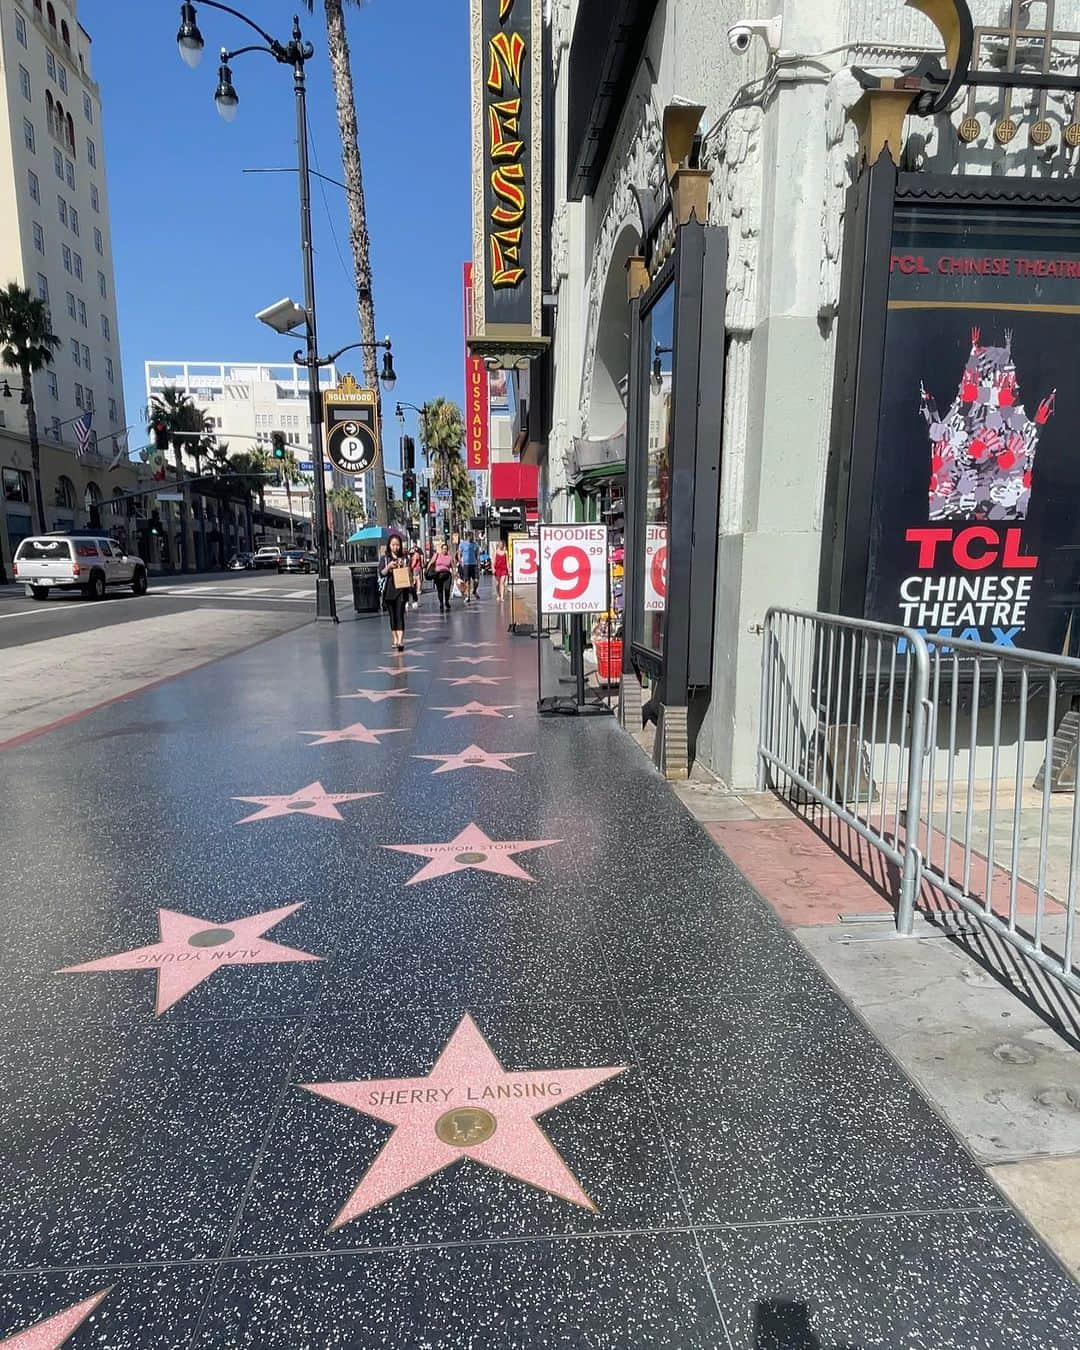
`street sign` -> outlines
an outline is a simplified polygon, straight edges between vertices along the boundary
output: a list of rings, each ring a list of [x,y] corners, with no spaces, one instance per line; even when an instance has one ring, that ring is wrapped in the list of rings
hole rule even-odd
[[[524,585],[535,586],[539,564],[539,543],[537,539],[522,533],[510,534],[508,541],[510,554],[511,579],[513,586]]]
[[[441,509],[446,509],[450,508],[452,501],[452,491],[449,489],[435,489],[434,494],[434,499]]]
[[[314,461],[309,460],[299,462],[299,472],[311,474],[314,472]]]
[[[183,493],[162,491],[155,493],[155,499],[162,502],[174,502],[178,503],[183,501]]]
[[[645,590],[644,611],[664,611],[666,607],[667,577],[668,526],[660,524],[646,525],[645,555]]]
[[[351,375],[345,374],[337,388],[327,390],[322,394],[326,428],[326,456],[338,471],[347,474],[365,473],[373,468],[379,457],[380,445],[376,391],[360,387]]]
[[[607,607],[607,526],[600,524],[541,525],[539,534],[540,610],[546,614],[582,614],[603,612]]]

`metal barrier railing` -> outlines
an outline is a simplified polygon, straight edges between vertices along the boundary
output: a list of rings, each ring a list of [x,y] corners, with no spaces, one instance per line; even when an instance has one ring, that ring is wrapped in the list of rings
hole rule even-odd
[[[821,613],[772,608],[764,624],[759,745],[759,787],[770,786],[800,803],[815,801],[868,841],[900,870],[897,931],[910,936],[924,879],[953,906],[994,932],[1071,989],[1080,992],[1076,937],[1080,867],[1080,794],[1075,779],[1055,781],[1054,751],[1062,711],[1080,723],[1080,661],[942,637],[926,637],[913,630]]]

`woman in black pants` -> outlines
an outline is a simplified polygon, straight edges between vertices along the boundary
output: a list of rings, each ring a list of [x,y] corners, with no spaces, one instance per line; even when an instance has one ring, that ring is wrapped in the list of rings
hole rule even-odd
[[[404,651],[405,609],[411,595],[411,572],[409,578],[409,584],[403,587],[396,586],[393,573],[398,568],[408,569],[408,563],[405,556],[400,535],[391,534],[388,540],[387,550],[380,562],[380,575],[385,580],[383,603],[389,617],[392,644],[399,652]]]

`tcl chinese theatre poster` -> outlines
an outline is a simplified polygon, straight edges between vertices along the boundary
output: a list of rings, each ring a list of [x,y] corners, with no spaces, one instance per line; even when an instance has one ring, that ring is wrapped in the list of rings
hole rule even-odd
[[[881,408],[870,529],[866,617],[918,629],[1003,646],[1061,653],[1080,574],[1080,250],[1061,212],[971,207],[898,209],[893,238]]]

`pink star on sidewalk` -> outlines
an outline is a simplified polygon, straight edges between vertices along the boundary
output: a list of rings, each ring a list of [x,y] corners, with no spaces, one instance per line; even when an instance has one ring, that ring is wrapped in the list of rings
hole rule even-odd
[[[337,696],[346,699],[365,699],[374,703],[396,698],[414,698],[419,696],[414,693],[401,689],[383,690],[359,689],[352,693]]]
[[[535,752],[488,752],[474,744],[457,753],[449,755],[427,754],[415,755],[411,757],[432,761],[441,761],[441,766],[433,771],[433,775],[471,768],[482,768],[512,772],[516,772],[505,761],[512,758],[529,757]]]
[[[509,680],[510,676],[493,677],[476,674],[472,674],[461,677],[439,677],[444,681],[455,687],[470,685],[492,685]]]
[[[301,1085],[305,1090],[395,1126],[394,1131],[333,1222],[331,1232],[462,1159],[469,1159],[594,1212],[596,1207],[536,1121],[537,1116],[626,1071],[627,1066],[519,1071],[506,1071],[468,1014],[461,1020],[428,1077]]]
[[[158,910],[160,940],[154,944],[62,969],[56,973],[79,973],[100,971],[155,970],[157,974],[156,1017],[161,1015],[222,966],[317,961],[323,958],[269,941],[260,940],[265,932],[302,907],[301,902],[243,919],[231,920],[225,925],[162,908]]]
[[[401,734],[406,728],[370,729],[360,721],[338,730],[318,731],[302,731],[297,734],[316,736],[321,738],[309,743],[310,746],[347,742],[378,745],[380,735]]]
[[[406,665],[399,665],[397,666],[383,666],[368,669],[363,673],[381,673],[389,675],[401,675],[411,673],[426,673],[425,668]]]
[[[476,642],[460,641],[453,644],[454,648],[480,649],[492,647],[498,645],[493,642],[488,641],[482,642]]]
[[[473,666],[491,662],[501,663],[505,663],[505,658],[500,658],[488,655],[483,656],[461,657],[449,658],[448,663],[461,663],[468,664]]]
[[[488,705],[475,701],[471,701],[463,705],[452,707],[444,706],[431,708],[431,711],[440,711],[446,714],[445,720],[471,716],[479,716],[503,719],[504,712],[515,709],[520,705]]]
[[[0,1341],[0,1345],[12,1350],[58,1350],[87,1319],[111,1291],[111,1287],[23,1331]]]
[[[474,823],[470,823],[454,839],[444,842],[382,845],[386,848],[431,859],[405,884],[412,885],[441,876],[472,868],[476,870],[531,881],[536,879],[513,861],[513,854],[560,843],[561,840],[496,841],[491,839]]]
[[[381,794],[372,792],[352,793],[327,793],[320,782],[316,781],[290,794],[263,796],[234,796],[234,800],[260,805],[262,809],[235,823],[240,824],[294,814],[307,814],[340,822],[343,818],[336,808],[337,804],[366,798]]]

